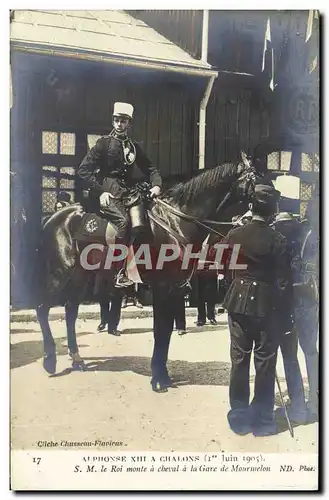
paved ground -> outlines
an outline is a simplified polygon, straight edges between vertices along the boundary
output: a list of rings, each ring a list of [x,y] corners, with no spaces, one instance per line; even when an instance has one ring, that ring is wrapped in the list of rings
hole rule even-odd
[[[57,345],[58,359],[57,376],[49,377],[42,369],[42,345],[39,325],[34,322],[11,322],[11,377],[12,445],[14,449],[27,449],[37,447],[37,441],[49,440],[92,441],[96,440],[123,443],[110,448],[114,450],[209,451],[317,452],[317,424],[295,427],[295,439],[291,438],[287,430],[268,438],[256,438],[251,435],[240,437],[233,434],[228,427],[226,417],[228,406],[229,360],[229,341],[226,315],[219,316],[219,324],[215,327],[207,326],[198,330],[194,325],[195,317],[188,316],[188,334],[183,337],[173,334],[169,357],[169,372],[180,380],[180,385],[165,394],[156,394],[150,390],[150,359],[153,347],[152,318],[124,318],[121,323],[122,337],[115,337],[96,333],[97,320],[78,319],[77,329],[81,354],[89,367],[87,372],[71,372],[66,347],[65,324],[62,320],[54,320],[51,324]],[[284,388],[282,363],[280,358],[278,370]],[[300,356],[303,376],[306,372],[302,356]]]

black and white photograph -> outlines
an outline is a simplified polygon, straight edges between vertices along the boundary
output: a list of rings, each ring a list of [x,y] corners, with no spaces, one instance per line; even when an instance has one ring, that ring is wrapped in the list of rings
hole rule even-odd
[[[323,14],[320,10],[273,10],[229,10],[181,10],[119,10],[111,4],[107,9],[67,10],[9,9],[10,78],[10,264],[10,314],[10,489],[14,491],[319,491],[319,433],[321,398],[319,375],[320,246],[320,42]]]

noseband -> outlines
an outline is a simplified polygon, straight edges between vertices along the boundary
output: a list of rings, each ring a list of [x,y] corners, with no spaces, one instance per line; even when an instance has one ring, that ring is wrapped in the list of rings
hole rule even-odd
[[[224,198],[216,209],[216,213],[223,207],[232,194],[232,193],[236,187],[241,181],[245,180],[245,188],[243,196],[247,196],[251,185],[254,191],[256,176],[256,171],[247,158],[245,157],[242,162],[238,164],[238,171],[240,166],[244,167],[240,175],[232,185],[230,189],[227,193]]]

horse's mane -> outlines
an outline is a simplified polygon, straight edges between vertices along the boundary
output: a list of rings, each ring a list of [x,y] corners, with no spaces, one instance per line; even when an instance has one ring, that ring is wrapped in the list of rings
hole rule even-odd
[[[191,199],[195,197],[200,190],[206,190],[218,185],[221,181],[225,182],[230,182],[233,176],[235,176],[237,169],[237,164],[230,163],[226,163],[219,166],[213,167],[197,173],[193,176],[185,179],[181,178],[179,182],[173,185],[164,191],[161,197],[169,199],[180,204],[188,203]],[[177,182],[177,176],[175,181]]]

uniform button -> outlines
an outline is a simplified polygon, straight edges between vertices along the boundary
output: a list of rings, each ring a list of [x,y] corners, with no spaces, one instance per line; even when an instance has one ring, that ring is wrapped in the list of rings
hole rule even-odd
[[[239,282],[242,284],[245,282],[242,280]]]
[[[257,282],[253,282],[253,285],[256,286],[257,284]]]
[[[243,297],[241,296],[243,295],[239,294],[239,298]]]
[[[254,297],[252,296],[251,295],[250,300],[254,300]]]

